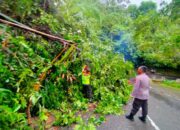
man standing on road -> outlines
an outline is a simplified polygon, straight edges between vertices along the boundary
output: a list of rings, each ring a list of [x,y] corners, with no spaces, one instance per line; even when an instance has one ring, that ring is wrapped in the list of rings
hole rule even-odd
[[[136,80],[131,81],[130,79],[130,83],[134,84],[134,89],[132,93],[132,95],[134,98],[134,99],[131,111],[129,115],[126,115],[126,118],[132,121],[134,121],[134,116],[138,111],[141,106],[142,108],[142,116],[138,118],[143,122],[146,122],[146,118],[148,111],[148,102],[150,86],[150,78],[146,75],[147,69],[147,67],[145,66],[140,66],[137,71],[138,75],[135,79]]]

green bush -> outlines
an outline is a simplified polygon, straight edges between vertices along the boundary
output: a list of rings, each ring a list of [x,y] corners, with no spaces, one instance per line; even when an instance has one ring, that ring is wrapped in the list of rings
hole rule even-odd
[[[171,80],[164,80],[162,84],[164,84],[166,86],[177,88],[179,89],[180,87],[180,83],[175,82],[177,81]]]

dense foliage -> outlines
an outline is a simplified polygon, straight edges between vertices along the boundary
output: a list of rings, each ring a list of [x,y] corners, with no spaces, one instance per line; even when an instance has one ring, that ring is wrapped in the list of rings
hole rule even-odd
[[[86,60],[91,61],[90,65],[92,73],[91,83],[93,87],[94,97],[94,101],[98,101],[96,112],[104,114],[117,113],[123,112],[121,108],[128,100],[131,88],[131,87],[127,85],[126,79],[133,74],[133,66],[130,62],[125,62],[122,55],[116,54],[113,51],[113,43],[107,34],[117,31],[116,25],[119,29],[123,26],[119,24],[117,24],[118,18],[123,16],[109,7],[106,9],[102,3],[89,1],[80,2],[76,0],[73,0],[63,3],[59,0],[59,5],[50,6],[48,11],[41,6],[42,2],[12,1],[5,1],[2,3],[1,10],[6,14],[13,17],[27,25],[42,31],[55,34],[77,43],[79,48],[82,48],[80,53],[76,51],[74,46],[67,48],[56,61],[53,65],[52,60],[63,51],[63,46],[58,42],[49,40],[40,36],[1,24],[1,48],[0,55],[1,61],[0,66],[1,70],[0,73],[1,77],[0,81],[1,91],[1,106],[0,110],[2,114],[0,121],[2,129],[7,129],[14,128],[20,129],[27,125],[26,115],[39,116],[39,122],[41,127],[43,122],[48,119],[47,112],[52,112],[56,119],[53,125],[69,125],[80,120],[76,115],[77,110],[87,110],[87,99],[83,98],[81,80],[81,73],[82,67]],[[13,11],[9,10],[14,3],[17,7],[12,8]],[[7,98],[7,95],[12,95],[11,98]],[[13,118],[8,118],[10,113]],[[21,6],[25,6],[23,10],[21,10]],[[114,19],[114,21],[110,21],[109,19]],[[123,25],[125,20],[122,20]],[[27,112],[30,108],[30,113]],[[27,8],[33,6],[33,8]],[[45,73],[45,79],[43,77]],[[120,7],[118,10],[121,11]]]
[[[134,20],[132,27],[134,29],[133,36],[134,41],[133,45],[137,48],[136,55],[143,60],[146,64],[150,66],[161,67],[178,68],[180,64],[180,56],[179,52],[180,52],[179,40],[180,32],[178,28],[179,28],[179,16],[178,18],[179,12],[179,8],[176,7],[180,4],[180,2],[179,1],[173,0],[171,4],[169,5],[164,4],[164,8],[163,8],[158,12],[157,13],[155,6],[150,2],[145,3],[147,4],[143,4],[138,8],[135,6],[130,6],[129,9],[131,16]]]

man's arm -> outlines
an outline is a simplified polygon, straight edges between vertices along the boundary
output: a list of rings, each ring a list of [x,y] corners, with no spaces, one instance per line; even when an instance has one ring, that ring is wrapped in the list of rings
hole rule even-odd
[[[136,78],[136,81],[134,85],[134,94],[138,94],[139,89],[140,85],[140,79],[138,78]]]
[[[132,78],[128,80],[128,83],[131,84],[135,84],[136,80],[136,78]]]

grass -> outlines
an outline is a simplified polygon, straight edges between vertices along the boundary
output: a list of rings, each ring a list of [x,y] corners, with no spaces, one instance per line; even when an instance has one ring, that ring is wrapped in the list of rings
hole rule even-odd
[[[171,80],[165,80],[161,83],[165,86],[171,87],[175,88],[180,89],[180,83],[175,82],[177,81]]]

